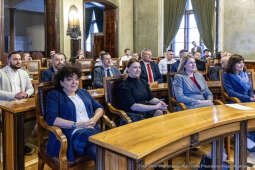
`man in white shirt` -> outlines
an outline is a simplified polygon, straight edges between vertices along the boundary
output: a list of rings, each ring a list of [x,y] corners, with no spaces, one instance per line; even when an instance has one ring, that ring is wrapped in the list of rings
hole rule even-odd
[[[8,65],[1,69],[0,70],[0,102],[6,102],[16,100],[18,100],[30,97],[34,92],[34,89],[32,85],[31,81],[27,72],[21,69],[20,69],[22,65],[21,56],[19,52],[13,52],[8,55]],[[29,155],[33,153],[35,149],[27,146],[24,146],[25,154]]]
[[[131,50],[128,48],[127,47],[124,51],[125,55],[121,57],[120,62],[120,66],[122,66],[124,60],[125,61],[130,61],[128,60],[132,58],[131,54]]]
[[[0,102],[17,100],[22,99],[29,97],[33,94],[34,90],[30,80],[29,77],[28,73],[21,69],[20,69],[22,65],[21,56],[19,52],[13,52],[9,54],[8,59],[8,65],[1,69],[0,70]]]
[[[170,50],[168,50],[168,51],[164,53],[165,58],[161,60],[160,61],[158,65],[159,67],[160,73],[163,75],[167,74],[167,66],[168,64],[172,64],[176,62],[176,60],[174,58],[174,51]]]

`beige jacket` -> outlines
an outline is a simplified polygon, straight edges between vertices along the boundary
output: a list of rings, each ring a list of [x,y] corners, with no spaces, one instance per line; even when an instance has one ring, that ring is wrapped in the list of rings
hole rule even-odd
[[[0,102],[9,101],[15,100],[15,95],[16,95],[12,88],[11,83],[11,81],[9,76],[7,73],[7,66],[3,67],[5,68],[0,69]],[[29,98],[34,92],[34,89],[32,85],[31,81],[28,74],[24,70],[20,69],[16,70],[18,71],[21,83],[21,90],[27,93]]]

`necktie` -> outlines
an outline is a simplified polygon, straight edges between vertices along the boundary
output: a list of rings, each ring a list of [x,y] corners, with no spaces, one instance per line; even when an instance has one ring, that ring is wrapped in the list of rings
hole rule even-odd
[[[107,69],[107,77],[111,77],[110,70],[111,69]]]
[[[152,71],[151,70],[150,64],[147,64],[147,68],[149,77],[149,83],[153,83]]]

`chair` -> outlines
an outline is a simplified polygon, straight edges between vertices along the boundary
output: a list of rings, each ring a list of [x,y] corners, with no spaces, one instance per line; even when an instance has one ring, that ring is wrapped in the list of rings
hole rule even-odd
[[[63,170],[72,169],[84,169],[86,165],[88,166],[92,164],[94,163],[86,156],[87,155],[81,157],[77,157],[74,162],[68,162],[67,157],[67,146],[68,146],[67,142],[68,142],[66,137],[62,132],[62,131],[59,127],[53,126],[48,126],[44,118],[46,105],[46,100],[47,94],[49,91],[54,89],[55,87],[52,82],[48,82],[46,83],[41,83],[38,87],[38,91],[36,95],[36,116],[38,127],[38,144],[39,148],[38,153],[38,170],[43,170],[44,166],[45,162],[46,163],[53,169],[59,169]],[[56,135],[56,138],[60,141],[61,145],[59,156],[58,158],[52,157],[50,157],[47,153],[46,147],[47,145],[47,141],[48,140],[43,137],[44,131],[51,132],[55,135]],[[113,121],[110,121],[108,117],[105,115],[103,115],[99,124],[100,125],[102,130],[105,130],[106,126],[110,127],[108,128],[112,128],[116,127],[116,126]]]
[[[42,80],[42,75],[44,71],[48,69],[49,68],[43,68],[41,67],[38,74],[38,79],[41,84]]]
[[[90,70],[94,67],[94,63],[93,59],[76,59],[76,64],[78,64],[81,68],[83,70]]]
[[[236,103],[240,103],[241,102],[238,98],[234,97],[230,97],[225,90],[223,84],[222,76],[223,74],[223,70],[220,70],[219,75],[220,75],[221,89],[223,100],[225,103],[232,102]]]
[[[41,67],[41,61],[39,60],[30,60],[32,61],[27,61],[27,68],[30,74],[38,74],[39,71]]]
[[[121,76],[111,77],[104,77],[103,83],[104,83],[105,101],[107,110],[110,114],[112,116],[110,116],[111,118],[115,123],[120,121],[120,117],[121,118],[127,123],[131,123],[132,121],[131,119],[123,110],[117,109],[116,104],[118,99],[116,98],[117,94],[117,89],[121,83],[122,81],[126,79],[127,75],[119,75]]]

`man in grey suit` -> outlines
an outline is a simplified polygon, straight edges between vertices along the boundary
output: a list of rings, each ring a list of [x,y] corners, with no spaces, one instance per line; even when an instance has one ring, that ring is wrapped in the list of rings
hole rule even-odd
[[[34,92],[34,89],[31,83],[31,81],[27,72],[21,69],[22,64],[20,52],[13,52],[8,55],[8,65],[1,69],[0,70],[0,102],[6,102],[16,100],[18,100],[30,97]],[[27,146],[24,146],[24,151],[26,155],[29,155],[33,153],[35,149]],[[28,128],[26,129],[31,128],[26,126],[26,122],[25,125],[25,129],[26,127]]]
[[[111,77],[116,76],[121,74],[117,67],[112,66],[111,57],[112,56],[108,53],[104,53],[106,54],[102,55],[102,59],[101,57],[102,63],[103,65],[99,67],[98,67],[94,70],[93,79],[94,77],[93,83],[95,88],[103,88],[103,77]]]
[[[13,52],[8,55],[8,65],[1,69],[0,70],[0,102],[10,101],[22,99],[29,97],[33,94],[34,90],[30,80],[29,76],[25,70],[20,69],[22,65],[21,56],[19,52]]]

